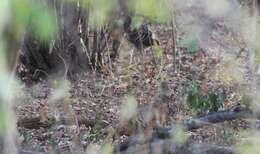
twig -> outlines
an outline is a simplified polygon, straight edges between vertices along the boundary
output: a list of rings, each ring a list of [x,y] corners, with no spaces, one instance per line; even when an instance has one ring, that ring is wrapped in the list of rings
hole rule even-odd
[[[48,119],[48,121],[42,122],[40,117],[38,116],[36,117],[28,118],[18,119],[17,124],[18,127],[23,127],[29,129],[30,129],[49,128],[54,125],[61,124],[68,124],[72,121],[76,122],[75,121],[75,119],[77,119],[77,123],[75,124],[79,125],[79,126],[84,124],[87,127],[91,127],[95,126],[96,120],[97,119],[89,119],[85,117],[78,116],[72,117],[65,117],[58,119],[54,118],[56,117],[50,116]],[[106,126],[107,125],[106,123],[102,123],[102,125]]]

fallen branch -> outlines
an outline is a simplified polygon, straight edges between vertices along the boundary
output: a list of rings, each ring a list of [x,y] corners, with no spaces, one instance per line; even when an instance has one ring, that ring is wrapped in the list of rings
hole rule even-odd
[[[222,111],[210,113],[202,117],[197,118],[193,118],[189,119],[184,122],[183,126],[186,130],[190,130],[199,128],[205,125],[211,124],[214,123],[219,123],[221,122],[233,120],[243,118],[248,118],[253,116],[253,112],[250,110],[239,105],[237,105],[229,109]]]
[[[208,125],[214,123],[218,123],[226,121],[238,119],[242,118],[246,118],[253,117],[253,112],[250,110],[239,105],[237,105],[227,110],[211,113],[206,115],[202,117],[196,118],[192,118],[185,121],[181,124],[174,124],[170,127],[164,128],[166,127],[161,127],[157,126],[153,131],[153,134],[151,138],[147,139],[139,138],[136,136],[132,136],[132,137],[116,146],[115,150],[120,152],[124,151],[128,151],[128,149],[132,147],[136,147],[138,145],[149,144],[149,143],[159,139],[160,140],[164,140],[172,138],[176,129],[182,129],[188,131],[199,128],[203,126]],[[230,149],[223,152],[224,153],[233,153],[235,152],[230,152]],[[211,149],[207,149],[210,151],[217,147],[212,147]]]
[[[125,151],[117,152],[121,154],[141,153],[160,153],[179,154],[235,154],[239,153],[235,150],[229,147],[213,145],[202,143],[200,143],[186,142],[182,144],[174,143],[169,140],[157,140],[155,141],[140,145],[141,144],[134,146],[130,147]]]

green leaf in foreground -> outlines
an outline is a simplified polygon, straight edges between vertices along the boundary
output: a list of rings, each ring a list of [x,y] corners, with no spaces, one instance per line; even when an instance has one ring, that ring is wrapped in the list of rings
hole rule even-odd
[[[5,111],[2,103],[0,102],[1,103],[0,106],[0,135],[4,134],[6,128],[5,125]]]
[[[158,0],[134,0],[129,2],[130,6],[130,10],[131,9],[138,15],[140,15],[153,20],[156,20],[157,22],[164,23],[168,21],[169,21],[171,14],[169,10],[168,8],[167,10],[167,5],[166,1]]]
[[[11,6],[12,8],[12,22],[14,22],[10,25],[13,26],[13,29],[17,37],[18,37],[23,34],[29,24],[34,31],[34,34],[40,37],[40,39],[44,40],[48,40],[56,34],[57,30],[56,20],[55,16],[54,11],[43,4],[39,1],[31,1],[29,4],[29,1],[25,0],[12,0]]]
[[[33,14],[31,19],[33,24],[33,27],[35,31],[35,34],[39,36],[40,38],[44,40],[48,40],[53,37],[56,33],[57,31],[56,20],[53,10],[47,8],[43,8],[41,5],[36,3],[35,7],[33,8],[31,13]]]
[[[84,5],[86,6],[84,7],[89,7],[90,9],[90,22],[92,26],[100,26],[104,25],[108,18],[110,18],[110,16],[109,16],[116,7],[117,5],[118,7],[118,0],[88,0],[90,1],[85,1]]]
[[[134,96],[130,95],[128,95],[126,99],[122,105],[120,107],[120,118],[123,120],[128,120],[135,116],[137,113],[137,102]]]

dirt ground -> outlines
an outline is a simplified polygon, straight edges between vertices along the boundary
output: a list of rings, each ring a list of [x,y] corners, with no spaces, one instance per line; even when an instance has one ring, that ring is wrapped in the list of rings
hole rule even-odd
[[[240,102],[241,98],[239,92],[241,78],[244,84],[248,84],[250,77],[247,51],[240,54],[243,43],[239,33],[235,31],[229,21],[231,18],[212,18],[204,14],[203,10],[194,4],[192,5],[181,11],[176,15],[177,29],[177,52],[174,59],[172,44],[172,27],[168,25],[153,24],[151,28],[157,36],[160,42],[160,47],[164,51],[162,55],[158,54],[157,47],[148,48],[143,51],[134,51],[131,63],[130,54],[134,47],[123,39],[120,49],[120,55],[116,62],[112,63],[112,70],[108,71],[104,70],[103,74],[94,73],[84,74],[79,77],[74,83],[69,83],[69,91],[64,97],[59,99],[54,102],[50,99],[54,89],[53,85],[54,81],[43,81],[31,87],[21,87],[23,93],[19,95],[19,100],[20,104],[15,107],[18,119],[41,116],[45,114],[53,116],[58,119],[62,117],[80,117],[93,121],[94,125],[87,126],[81,125],[73,120],[67,124],[56,124],[49,128],[30,129],[22,127],[18,127],[20,136],[21,145],[23,149],[32,151],[45,152],[55,151],[57,153],[67,151],[67,153],[78,153],[91,144],[101,146],[102,142],[107,139],[108,132],[112,129],[117,129],[120,118],[120,105],[124,102],[127,95],[131,90],[138,103],[138,108],[152,104],[156,101],[160,84],[162,81],[166,81],[169,87],[171,101],[168,101],[167,124],[180,122],[195,115],[187,106],[186,101],[186,92],[194,80],[206,91],[209,89],[224,90],[226,93],[226,97],[223,110],[235,104]],[[241,136],[239,133],[248,127],[248,122],[244,120],[237,120],[211,126],[206,126],[196,130],[188,132],[189,139],[200,142],[212,143],[220,145],[234,145]],[[193,53],[180,45],[182,40],[190,34],[186,31],[194,23],[195,19],[201,28],[197,52]],[[234,69],[233,65],[227,65],[229,59],[237,56],[236,61],[240,64],[239,68],[242,73],[236,75],[236,72],[230,72]],[[127,136],[114,135],[113,140],[113,145],[127,138]]]

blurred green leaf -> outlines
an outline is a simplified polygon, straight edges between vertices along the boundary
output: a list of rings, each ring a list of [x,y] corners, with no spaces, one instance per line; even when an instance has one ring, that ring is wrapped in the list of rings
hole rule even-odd
[[[55,23],[56,21],[55,15],[53,10],[45,6],[40,2],[42,1],[37,1],[17,0],[12,0],[12,7],[13,23],[10,25],[14,26],[13,29],[14,30],[17,37],[20,37],[25,31],[28,25],[34,30],[34,34],[40,37],[40,39],[47,40],[48,40],[55,35],[57,31],[57,27]]]
[[[242,154],[255,154],[260,153],[260,149],[259,144],[260,144],[259,137],[259,133],[255,133],[257,134],[251,135],[253,136],[248,138],[241,144],[237,145],[237,150]]]
[[[24,32],[29,21],[29,18],[32,10],[32,6],[30,5],[28,0],[12,0],[12,11],[13,15],[12,20],[12,26],[14,26],[13,29],[15,31],[15,35],[18,37],[20,37]]]
[[[137,102],[134,96],[130,95],[128,95],[125,102],[120,106],[120,118],[123,120],[128,120],[135,116],[137,113]]]
[[[104,154],[112,154],[113,150],[113,146],[109,143],[106,143],[102,145],[101,152],[99,153]]]
[[[3,105],[3,104],[4,103],[0,102],[0,135],[2,135],[5,131],[6,127],[5,126],[5,119],[6,121],[5,111]]]
[[[157,46],[154,47],[155,51],[154,49],[156,55],[158,58],[162,58],[163,56],[164,51],[163,50],[161,47]]]
[[[100,147],[96,144],[92,144],[88,145],[86,152],[86,154],[98,154],[99,152],[99,148],[97,147]]]
[[[57,27],[55,23],[56,23],[55,16],[53,10],[49,9],[50,8],[45,8],[38,3],[35,3],[31,13],[32,15],[32,20],[31,18],[34,28],[36,36],[37,34],[41,39],[46,40],[48,40],[52,38],[56,33],[57,31]]]
[[[90,0],[90,2],[86,1],[85,0],[85,4],[86,6],[90,5],[90,13],[91,11],[90,19],[90,23],[91,21],[92,26],[100,26],[104,25],[107,20],[110,16],[110,15],[114,9],[116,9],[117,4],[118,6],[118,0]]]
[[[136,28],[141,26],[144,22],[144,18],[139,16],[134,16],[132,20],[134,21],[132,22],[134,27],[136,27]]]
[[[52,94],[50,98],[51,101],[54,102],[67,96],[68,95],[70,86],[68,82],[64,80],[54,80],[54,89]]]
[[[253,101],[253,97],[251,95],[247,94],[243,94],[241,99],[241,103],[245,105],[246,107],[250,108],[250,106],[252,106]]]
[[[38,36],[42,39],[44,40],[48,40],[56,34],[57,30],[57,29],[54,11],[49,8],[46,7],[38,1],[18,0],[12,0],[12,21],[14,22],[9,25],[14,26],[13,29],[14,30],[17,37],[19,37],[24,33],[26,29],[29,24],[32,24],[31,27],[34,31],[34,34]]]
[[[87,9],[89,8],[91,4],[91,0],[83,0],[82,3],[84,8]]]
[[[176,128],[174,132],[173,138],[171,139],[173,139],[173,143],[177,143],[182,144],[186,141],[188,137],[184,130],[182,129],[184,128],[179,127],[181,128]]]
[[[131,9],[138,15],[145,16],[143,17],[149,18],[158,22],[165,22],[169,21],[171,15],[169,10],[167,9],[167,5],[165,1],[159,0],[134,0],[129,2],[130,6],[130,10]]]

